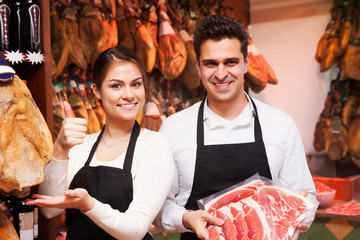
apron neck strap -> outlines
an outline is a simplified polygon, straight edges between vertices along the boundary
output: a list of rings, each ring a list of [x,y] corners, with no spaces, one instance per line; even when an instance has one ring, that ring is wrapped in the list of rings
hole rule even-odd
[[[87,160],[85,164],[85,166],[89,166],[90,163],[92,158],[93,158],[95,151],[100,141],[102,136],[105,129],[105,124],[99,135],[96,141],[92,147]]]
[[[131,169],[133,158],[136,142],[140,132],[140,128],[141,129],[139,124],[135,119],[135,122],[132,131],[128,147],[126,153],[124,164],[124,170],[132,171],[131,170]]]
[[[197,125],[197,146],[204,146],[204,128],[203,121],[204,123],[203,117],[205,98],[201,103],[198,114]],[[254,130],[255,142],[264,140],[262,138],[262,132],[260,124],[258,117],[258,114],[256,106],[252,98],[250,97],[249,96],[250,101],[251,101],[254,108],[255,114],[255,123]]]
[[[136,120],[135,122],[132,131],[125,158],[124,163],[124,170],[128,170],[131,171],[132,161],[137,138],[139,136],[140,130],[140,126]],[[105,124],[99,135],[90,152],[87,160],[85,164],[85,166],[89,166],[90,163],[94,155],[96,149],[101,139],[103,133],[105,129]]]

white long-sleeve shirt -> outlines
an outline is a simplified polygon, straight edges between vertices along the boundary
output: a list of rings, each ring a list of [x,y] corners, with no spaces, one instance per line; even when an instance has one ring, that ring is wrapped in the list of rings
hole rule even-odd
[[[131,240],[140,239],[145,235],[154,219],[160,210],[168,194],[175,171],[175,167],[169,143],[167,139],[163,134],[144,129],[137,139],[131,170],[133,181],[133,199],[127,211],[122,213],[108,205],[95,200],[95,206],[89,211],[84,213],[98,225],[115,238],[124,240],[127,239]],[[65,190],[68,188],[74,176],[84,165],[88,157],[91,148],[95,142],[100,132],[87,135],[83,144],[74,147],[69,151],[69,160],[59,160],[53,159],[47,166],[45,170],[45,181],[39,186],[39,193],[47,195],[56,196],[63,195]],[[103,165],[122,168],[125,158],[126,153],[124,153],[114,160],[109,162],[102,162],[97,160],[95,154],[89,166]],[[45,208],[40,208],[42,212],[48,219],[58,215],[63,212],[63,209]]]
[[[307,164],[306,157],[301,137],[293,119],[287,114],[266,104],[254,99],[257,109],[273,183],[277,185],[285,186],[290,189],[296,192],[306,189],[311,193],[307,197],[316,204],[316,192],[312,178]],[[184,232],[189,231],[183,226],[182,217],[186,210],[184,207],[190,195],[192,188],[196,158],[196,148],[197,120],[200,102],[188,108],[167,118],[163,123],[161,127],[160,132],[164,133],[169,138],[175,162],[177,166],[177,175],[174,179],[173,185],[170,193],[164,205],[155,222],[158,227],[162,227],[165,232]],[[204,107],[204,145],[254,142],[254,109],[251,100],[237,118],[229,121],[217,115],[208,108],[206,100]],[[306,222],[309,226],[315,217],[315,209],[309,213],[306,218]]]

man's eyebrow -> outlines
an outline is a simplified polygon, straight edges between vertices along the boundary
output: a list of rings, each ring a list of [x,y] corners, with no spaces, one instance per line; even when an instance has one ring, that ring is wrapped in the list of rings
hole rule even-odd
[[[223,61],[238,61],[241,59],[238,57],[234,57],[230,58],[227,58]],[[213,62],[217,62],[217,60],[213,59],[203,59],[202,62],[205,63]]]

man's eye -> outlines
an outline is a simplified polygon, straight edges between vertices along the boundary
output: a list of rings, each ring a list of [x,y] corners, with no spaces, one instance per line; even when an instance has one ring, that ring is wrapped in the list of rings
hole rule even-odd
[[[206,62],[204,65],[208,67],[212,67],[218,65],[214,62]]]
[[[225,65],[230,66],[238,64],[238,61],[234,60],[230,60],[230,61],[225,62]]]

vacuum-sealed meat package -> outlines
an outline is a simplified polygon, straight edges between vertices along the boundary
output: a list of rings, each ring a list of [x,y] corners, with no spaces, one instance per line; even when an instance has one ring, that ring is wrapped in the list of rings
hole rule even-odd
[[[298,236],[298,232],[296,228],[305,218],[309,211],[315,212],[318,205],[319,204],[295,192],[281,186],[277,186],[273,185],[271,180],[255,174],[255,175],[244,181],[229,188],[202,199],[198,200],[199,208],[207,211],[211,214],[224,220],[224,224],[220,227],[212,225],[208,226],[209,240],[230,240],[235,239],[250,240],[255,239],[259,240],[294,239]]]

